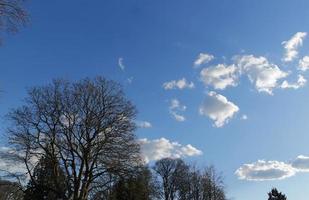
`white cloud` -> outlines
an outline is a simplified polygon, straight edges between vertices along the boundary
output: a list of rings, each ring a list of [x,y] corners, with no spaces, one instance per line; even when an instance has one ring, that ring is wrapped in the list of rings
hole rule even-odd
[[[216,89],[224,89],[229,86],[236,86],[237,84],[237,67],[234,65],[227,66],[223,64],[219,64],[217,65],[212,67],[204,68],[200,73],[201,79],[204,83],[206,86],[210,85],[214,87]]]
[[[309,157],[307,156],[305,156],[301,155],[297,157],[292,163],[292,167],[293,167],[297,170],[301,172],[309,172]]]
[[[125,66],[123,62],[123,58],[120,57],[118,60],[118,65],[123,72],[125,70]]]
[[[253,181],[277,180],[279,180],[287,178],[293,176],[296,172],[294,168],[289,164],[284,163],[284,162],[275,161],[271,161],[257,160],[259,161],[249,164],[245,164],[238,169],[235,173],[238,177],[239,179]]]
[[[138,121],[137,123],[137,127],[142,128],[151,128],[152,126],[152,124],[150,122],[146,121]]]
[[[305,85],[307,81],[302,75],[298,75],[298,79],[296,83],[290,83],[287,81],[286,80],[282,82],[282,83],[280,87],[283,89],[297,89],[302,87],[305,86]]]
[[[245,55],[241,56],[237,56],[236,59],[237,66],[241,69],[241,73],[247,74],[248,77],[251,82],[255,84],[256,89],[260,92],[265,92],[269,94],[272,94],[273,89],[277,87],[278,85],[278,80],[279,80],[288,76],[288,73],[281,70],[277,65],[270,63],[269,62],[265,57],[256,57],[252,55]]]
[[[221,127],[229,121],[234,115],[234,114],[238,112],[239,110],[238,106],[231,102],[225,97],[212,91],[208,93],[208,94],[202,105],[201,105],[199,109],[199,113],[202,115],[207,116],[211,119],[214,120],[214,125],[217,127]]]
[[[186,106],[181,104],[178,99],[172,99],[170,103],[169,109],[170,113],[176,121],[181,122],[185,121],[186,119],[184,115],[179,114],[179,112],[182,112],[186,110]]]
[[[244,114],[241,116],[242,121],[243,120],[247,120],[248,118],[248,116]]]
[[[298,69],[302,71],[307,71],[309,68],[309,56],[304,56],[303,58],[299,60],[299,62]]]
[[[214,59],[214,56],[210,54],[204,53],[200,53],[197,58],[194,62],[194,66],[197,67],[203,64],[205,64],[209,62]]]
[[[155,161],[160,159],[169,157],[170,158],[180,158],[190,156],[194,156],[201,155],[202,153],[203,152],[189,144],[187,145],[183,145],[176,142],[169,141],[168,139],[164,138],[157,139],[151,140],[144,138],[145,139],[140,139],[139,142],[141,146],[141,151],[144,158],[145,162]]]
[[[194,88],[194,83],[192,82],[187,81],[185,78],[183,78],[179,80],[174,80],[167,82],[163,83],[163,87],[165,90],[180,89],[180,90],[185,89],[190,89]]]
[[[172,110],[171,114],[174,118],[176,121],[181,122],[185,121],[186,120],[185,116],[177,113],[173,111]]]
[[[293,35],[291,39],[287,41],[282,42],[283,45],[285,50],[285,54],[283,60],[283,61],[288,62],[293,61],[298,55],[298,48],[302,46],[304,38],[306,37],[307,33],[305,32],[298,32],[294,35]]]

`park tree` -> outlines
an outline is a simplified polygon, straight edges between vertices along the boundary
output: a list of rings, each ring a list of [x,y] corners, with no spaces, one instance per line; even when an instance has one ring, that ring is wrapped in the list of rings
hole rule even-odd
[[[159,189],[157,183],[157,181],[155,180],[153,175],[149,168],[144,166],[139,166],[138,168],[137,166],[135,173],[125,177],[120,178],[115,184],[112,189],[112,190],[108,199],[111,200],[150,200],[155,199],[160,196],[159,195]]]
[[[24,193],[24,200],[52,200],[59,199],[63,200],[67,199],[67,193],[66,178],[64,175],[64,173],[60,167],[57,159],[49,157],[44,156],[40,160],[34,169],[32,176],[33,178],[30,180]]]
[[[19,183],[13,182],[6,180],[0,180],[0,199],[3,200],[23,200],[23,192],[22,187]]]
[[[206,167],[201,175],[201,185],[202,195],[201,195],[203,200],[225,200],[226,198],[225,194],[224,187],[223,177],[218,173],[217,172],[213,165],[208,167]]]
[[[286,200],[287,198],[284,194],[280,192],[275,188],[273,188],[268,194],[268,200]]]
[[[153,168],[156,173],[160,178],[162,183],[163,196],[164,200],[173,200],[177,198],[179,190],[179,188],[181,184],[185,184],[185,179],[187,174],[188,168],[188,167],[183,160],[179,159],[165,158],[162,159],[157,161],[154,166]]]
[[[56,174],[60,174],[60,168],[64,173],[67,189],[67,198],[74,200],[86,200],[94,188],[109,184],[114,179],[108,179],[105,177],[120,177],[131,173],[134,169],[141,162],[139,147],[134,134],[135,124],[136,109],[129,100],[127,100],[121,88],[117,83],[105,79],[101,77],[93,79],[88,78],[74,82],[59,79],[54,81],[50,84],[45,86],[30,88],[26,99],[24,105],[12,110],[8,115],[11,125],[8,129],[11,144],[16,150],[22,159],[29,175],[31,180],[35,182],[35,178],[33,172],[34,161],[39,160],[43,157],[56,158],[60,167],[54,168]],[[103,184],[101,180],[105,181]]]
[[[226,200],[225,188],[222,176],[217,172],[213,166],[206,167],[202,170],[198,169],[193,165],[186,164],[183,160],[179,159],[165,158],[160,160],[155,163],[154,169],[160,181],[164,200],[172,200],[176,199],[181,200]]]
[[[24,7],[24,0],[0,0],[0,33],[5,32],[14,33],[18,31],[22,26],[26,25],[29,19],[29,17]]]

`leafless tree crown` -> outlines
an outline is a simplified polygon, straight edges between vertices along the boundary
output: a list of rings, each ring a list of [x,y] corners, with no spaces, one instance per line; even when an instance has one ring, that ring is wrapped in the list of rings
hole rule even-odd
[[[137,165],[140,164],[139,147],[136,141],[134,133],[135,127],[134,121],[136,113],[135,107],[125,97],[120,87],[117,83],[99,77],[95,79],[86,79],[72,83],[65,80],[55,80],[51,85],[40,87],[35,87],[30,89],[24,105],[12,111],[8,116],[12,124],[8,131],[11,136],[10,141],[20,153],[30,176],[36,161],[43,156],[56,158],[67,177],[68,193],[68,199],[84,200],[95,187],[101,187],[109,182],[102,182],[106,176],[111,174],[119,176],[124,176]]]

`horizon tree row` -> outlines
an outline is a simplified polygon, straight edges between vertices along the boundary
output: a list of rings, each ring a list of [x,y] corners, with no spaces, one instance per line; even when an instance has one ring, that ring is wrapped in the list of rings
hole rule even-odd
[[[52,199],[75,200],[98,199],[161,199],[169,200],[180,199],[195,199],[220,200],[224,198],[223,184],[217,180],[218,177],[213,168],[200,172],[179,159],[164,159],[156,162],[153,170],[145,166],[140,153],[140,147],[135,134],[135,120],[137,111],[134,105],[128,100],[119,84],[101,77],[91,79],[87,78],[72,82],[61,79],[54,80],[51,84],[30,88],[23,104],[19,107],[11,110],[7,116],[10,124],[7,130],[11,147],[14,151],[4,157],[12,162],[20,162],[24,164],[27,174],[7,173],[10,178],[18,178],[20,187],[29,179],[27,186],[24,190],[24,199]],[[213,193],[206,198],[206,184]]]

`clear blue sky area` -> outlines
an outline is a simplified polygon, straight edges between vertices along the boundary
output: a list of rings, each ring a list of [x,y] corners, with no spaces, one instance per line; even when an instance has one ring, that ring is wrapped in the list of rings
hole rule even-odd
[[[31,24],[15,35],[4,35],[4,43],[0,48],[0,87],[2,91],[0,97],[1,133],[0,144],[5,147],[7,141],[4,134],[8,122],[3,118],[10,109],[22,104],[28,87],[47,84],[54,78],[66,78],[70,80],[76,80],[87,77],[103,76],[121,83],[127,96],[136,106],[139,113],[137,118],[139,122],[147,121],[152,125],[137,129],[137,135],[149,142],[163,142],[155,139],[163,138],[184,146],[189,144],[196,151],[183,153],[185,159],[200,166],[212,164],[224,175],[229,198],[237,200],[256,200],[267,199],[267,192],[274,186],[286,193],[290,200],[308,200],[309,173],[305,172],[309,167],[309,110],[309,89],[307,84],[299,78],[307,79],[309,74],[304,70],[299,70],[300,63],[309,53],[309,38],[305,37],[309,29],[309,0],[136,0],[95,0],[91,1],[71,0],[55,1],[28,1],[27,5],[31,18]],[[292,166],[297,157],[307,169],[302,171]],[[193,64],[199,59],[200,54],[214,57],[199,64]],[[216,74],[228,70],[234,71],[217,78]],[[227,84],[224,88],[217,85],[223,82]],[[289,85],[285,88],[284,81]],[[239,61],[245,59],[245,64]]]

